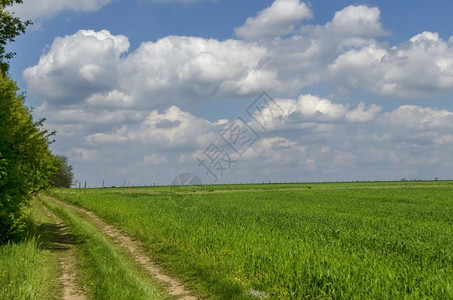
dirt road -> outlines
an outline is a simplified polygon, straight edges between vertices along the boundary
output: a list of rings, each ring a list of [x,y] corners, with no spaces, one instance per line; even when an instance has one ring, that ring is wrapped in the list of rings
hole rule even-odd
[[[74,247],[75,240],[69,229],[60,218],[56,216],[53,212],[38,201],[36,201],[36,206],[46,217],[46,222],[42,222],[38,225],[43,236],[42,239],[43,247],[57,254],[59,264],[61,272],[59,279],[63,286],[63,292],[62,299],[67,300],[83,300],[87,298],[85,291],[77,282],[77,272],[75,246]]]
[[[122,232],[117,228],[108,224],[91,212],[81,208],[66,203],[49,196],[40,196],[47,201],[50,201],[66,209],[74,211],[90,222],[104,234],[109,237],[110,237],[114,244],[124,249],[129,253],[136,263],[145,269],[148,273],[151,276],[164,287],[168,294],[178,299],[185,300],[194,300],[199,299],[193,295],[193,293],[186,288],[182,282],[166,274],[162,271],[160,267],[156,265],[146,253],[140,242],[134,240]],[[66,277],[61,279],[63,283],[68,280]],[[64,298],[67,299],[85,299],[83,298]],[[74,294],[70,289],[67,293]],[[63,265],[62,268],[64,270]]]

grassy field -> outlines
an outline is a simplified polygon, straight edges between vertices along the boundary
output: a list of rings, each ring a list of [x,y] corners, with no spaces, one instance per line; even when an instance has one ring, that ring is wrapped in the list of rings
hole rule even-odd
[[[60,283],[55,279],[59,276],[59,272],[56,254],[43,246],[49,234],[40,224],[47,222],[47,217],[35,208],[35,201],[31,209],[34,213],[30,220],[28,236],[24,237],[18,242],[0,245],[0,299],[57,299],[61,297],[61,288]]]
[[[417,299],[424,298],[453,299],[453,182],[441,181],[437,182],[393,182],[359,183],[235,185],[191,187],[165,187],[74,190],[66,189],[51,191],[55,196],[93,211],[106,220],[124,228],[130,234],[143,242],[151,254],[170,272],[184,279],[191,288],[212,299],[267,298],[292,299],[296,298]]]

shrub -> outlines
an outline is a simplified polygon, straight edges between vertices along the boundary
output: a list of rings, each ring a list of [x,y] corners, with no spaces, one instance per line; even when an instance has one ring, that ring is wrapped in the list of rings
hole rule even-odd
[[[38,191],[51,185],[52,181],[50,176],[56,172],[61,165],[61,161],[56,158],[50,151],[48,147],[50,142],[49,138],[54,133],[49,133],[43,126],[44,119],[37,122],[33,121],[30,110],[24,104],[23,95],[18,94],[17,84],[5,75],[0,75],[0,243],[7,241],[22,230],[25,224],[27,207],[30,197]]]

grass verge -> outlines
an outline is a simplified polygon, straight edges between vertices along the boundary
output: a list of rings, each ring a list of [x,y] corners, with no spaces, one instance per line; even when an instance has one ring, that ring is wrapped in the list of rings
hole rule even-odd
[[[0,246],[0,299],[58,299],[61,295],[61,285],[57,280],[59,271],[56,254],[49,250],[45,249],[42,245],[47,233],[38,225],[47,221],[46,216],[39,212],[33,202],[32,209],[33,213],[29,223],[29,231],[28,235],[18,242],[5,244]]]

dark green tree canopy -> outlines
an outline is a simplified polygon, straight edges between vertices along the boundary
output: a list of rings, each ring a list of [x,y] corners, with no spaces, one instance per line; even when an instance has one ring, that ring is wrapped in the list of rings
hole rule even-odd
[[[0,244],[10,238],[13,234],[22,230],[25,223],[27,208],[30,196],[45,188],[53,185],[52,177],[61,168],[62,162],[50,152],[48,145],[52,142],[51,138],[53,134],[48,132],[43,126],[43,120],[34,123],[30,110],[24,105],[23,97],[18,91],[17,85],[7,76],[0,74]]]
[[[12,13],[6,10],[6,7],[14,4],[15,3],[22,3],[22,0],[0,0],[0,71],[4,74],[8,73],[9,67],[8,61],[16,54],[11,52],[7,53],[5,48],[7,44],[14,41],[15,37],[25,32],[26,27],[32,23],[30,20],[22,21]]]
[[[24,96],[20,93],[16,84],[8,75],[9,65],[8,61],[15,54],[6,52],[5,48],[8,43],[13,42],[17,35],[24,33],[25,29],[31,22],[27,21],[23,22],[5,9],[15,3],[21,3],[21,0],[0,0],[0,244],[9,240],[24,230],[27,223],[29,203],[32,195],[36,194],[39,190],[49,187],[53,185],[52,176],[56,174],[62,166],[62,161],[49,151],[49,144],[54,140],[50,139],[54,133],[47,130],[43,125],[44,119],[37,122],[33,120],[30,109],[24,105]]]
[[[73,171],[73,167],[69,164],[68,159],[66,156],[62,155],[56,155],[56,158],[60,161],[61,165],[61,166],[56,174],[52,175],[51,178],[53,180],[54,184],[55,187],[68,188],[70,188],[73,183],[73,178],[74,176]]]

